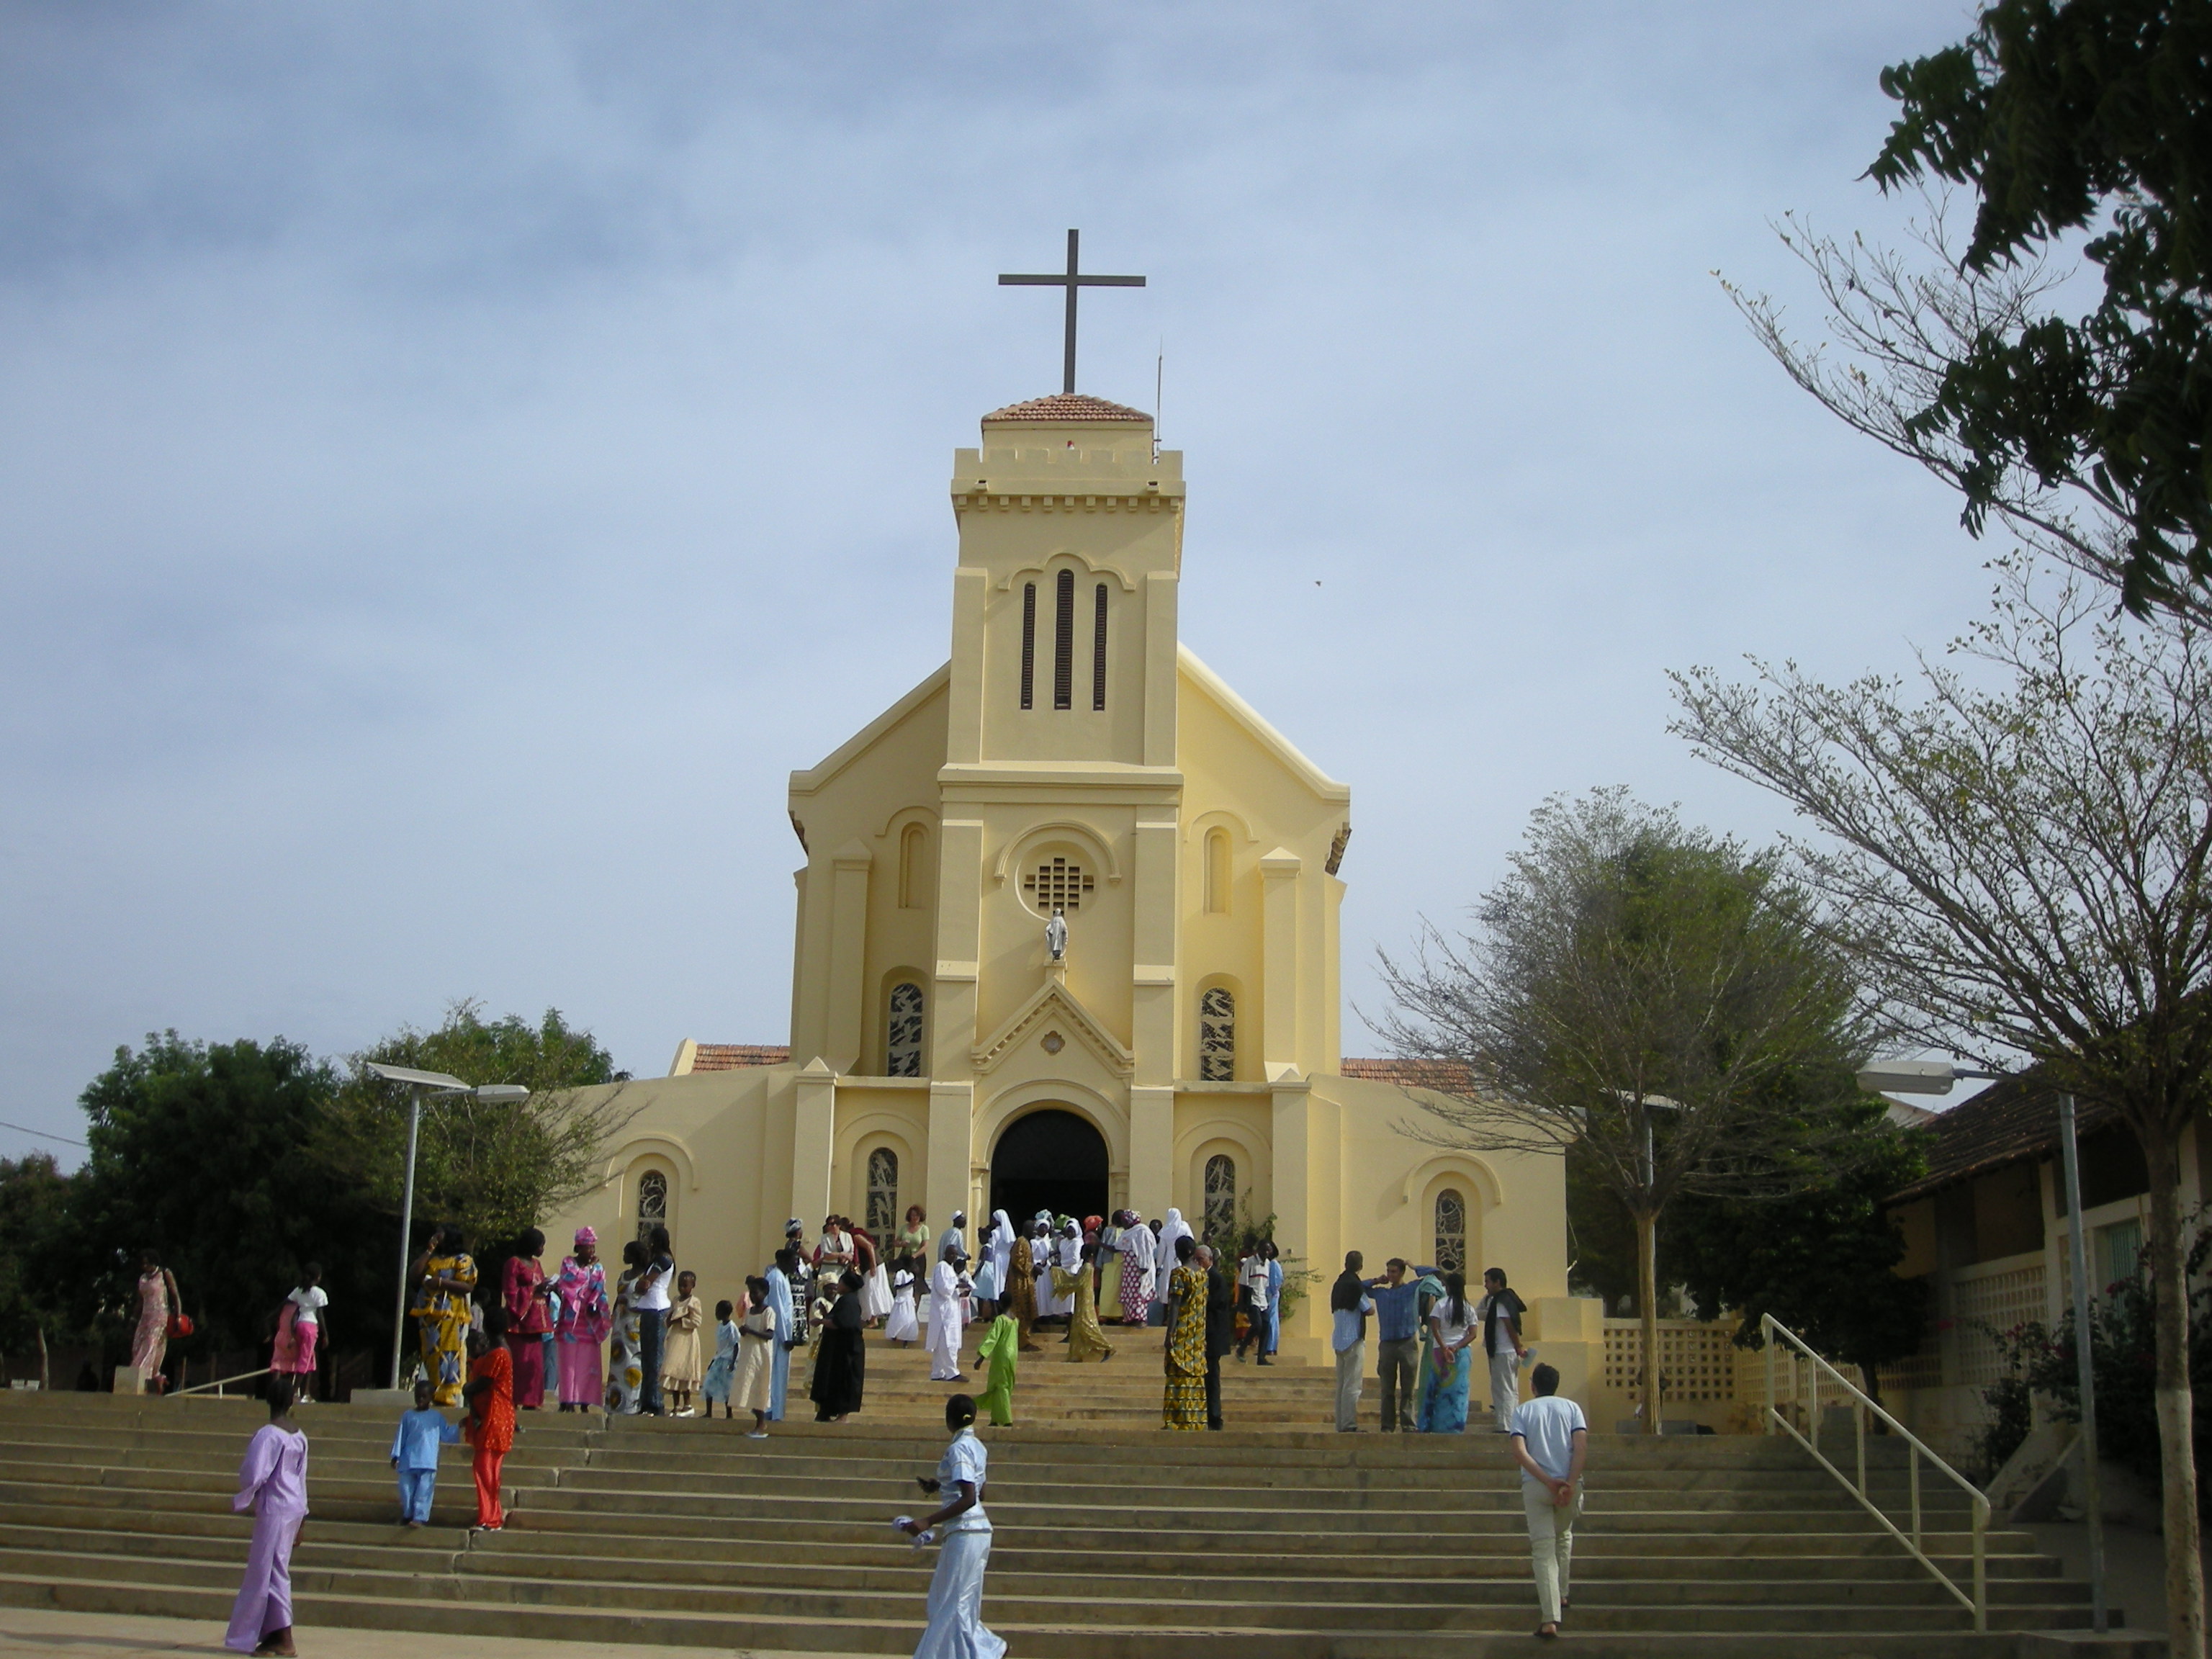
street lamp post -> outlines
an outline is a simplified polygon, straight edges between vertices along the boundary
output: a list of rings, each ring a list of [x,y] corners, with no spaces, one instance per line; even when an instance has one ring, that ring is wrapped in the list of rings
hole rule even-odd
[[[2094,1631],[2106,1633],[2109,1622],[2106,1593],[2086,1245],[2080,1184],[2075,1097],[2069,1091],[2059,1094],[2059,1138],[2069,1225],[2070,1294],[2076,1342],[2077,1381],[2081,1406],[2081,1443]],[[1996,1080],[2007,1074],[1959,1067],[1944,1061],[1878,1061],[1856,1073],[1861,1086],[1875,1092],[1946,1094],[1955,1079]]]
[[[403,1194],[403,1205],[391,1387],[396,1390],[400,1385],[408,1294],[408,1269],[411,1261],[411,1224],[422,1104],[426,1097],[469,1094],[485,1103],[516,1102],[528,1098],[529,1089],[516,1085],[489,1085],[472,1087],[451,1075],[369,1061],[366,1069],[380,1079],[405,1085],[410,1092]]]

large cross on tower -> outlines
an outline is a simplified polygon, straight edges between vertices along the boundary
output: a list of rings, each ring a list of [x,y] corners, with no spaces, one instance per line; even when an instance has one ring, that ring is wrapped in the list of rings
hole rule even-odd
[[[1065,274],[1001,274],[998,279],[1000,285],[1059,285],[1066,288],[1066,301],[1063,392],[1074,394],[1079,289],[1085,286],[1144,287],[1145,276],[1079,274],[1079,231],[1072,228],[1067,234],[1067,264]]]

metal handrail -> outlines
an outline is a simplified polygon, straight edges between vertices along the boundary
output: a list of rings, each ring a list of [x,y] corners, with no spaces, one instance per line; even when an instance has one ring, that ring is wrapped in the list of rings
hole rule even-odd
[[[224,1386],[269,1375],[272,1372],[274,1367],[264,1367],[258,1370],[178,1390],[166,1397],[175,1399],[213,1389],[220,1399]]]
[[[1787,1328],[1768,1314],[1760,1321],[1766,1344],[1766,1432],[1779,1424],[1847,1488],[1872,1516],[1972,1613],[1978,1634],[1988,1629],[1986,1534],[1991,1507],[1984,1494]],[[1970,1595],[1923,1551],[1919,1462],[1923,1459],[1968,1494],[1972,1504],[1972,1590]],[[1791,1400],[1806,1395],[1803,1361],[1812,1361],[1808,1419],[1817,1434],[1822,1375],[1831,1378],[1853,1404],[1856,1461],[1856,1484],[1820,1452],[1815,1440],[1808,1437],[1777,1407],[1778,1350],[1782,1340],[1790,1345]],[[1870,1413],[1909,1447],[1911,1533],[1900,1529],[1867,1495],[1866,1424]]]

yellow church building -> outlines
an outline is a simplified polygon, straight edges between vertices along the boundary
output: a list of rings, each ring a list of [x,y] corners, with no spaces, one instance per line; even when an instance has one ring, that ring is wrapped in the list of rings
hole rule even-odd
[[[953,1214],[1182,1211],[1196,1229],[1238,1212],[1275,1216],[1278,1243],[1328,1277],[1344,1253],[1503,1268],[1535,1307],[1566,1295],[1567,1246],[1561,1160],[1442,1150],[1400,1132],[1421,1115],[1401,1065],[1340,1059],[1340,918],[1351,793],[1267,723],[1177,638],[1187,498],[1180,452],[1158,449],[1150,416],[1099,398],[1063,393],[985,415],[978,447],[956,449],[948,495],[957,530],[948,660],[789,785],[789,814],[800,846],[788,1047],[681,1043],[668,1077],[623,1085],[637,1113],[609,1153],[605,1185],[547,1228],[556,1244],[586,1220],[616,1240],[665,1219],[710,1301],[762,1269],[789,1218],[848,1213],[880,1233],[916,1202],[940,1230]],[[1283,1335],[1286,1352],[1318,1358],[1326,1346],[1326,1297],[1314,1297]]]

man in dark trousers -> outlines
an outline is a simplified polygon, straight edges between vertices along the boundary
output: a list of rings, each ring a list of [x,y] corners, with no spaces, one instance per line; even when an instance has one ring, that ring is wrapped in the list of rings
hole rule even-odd
[[[1207,1428],[1218,1431],[1223,1428],[1220,1384],[1220,1361],[1233,1349],[1236,1297],[1234,1283],[1226,1269],[1218,1262],[1212,1247],[1200,1244],[1194,1259],[1206,1274],[1206,1330]]]

